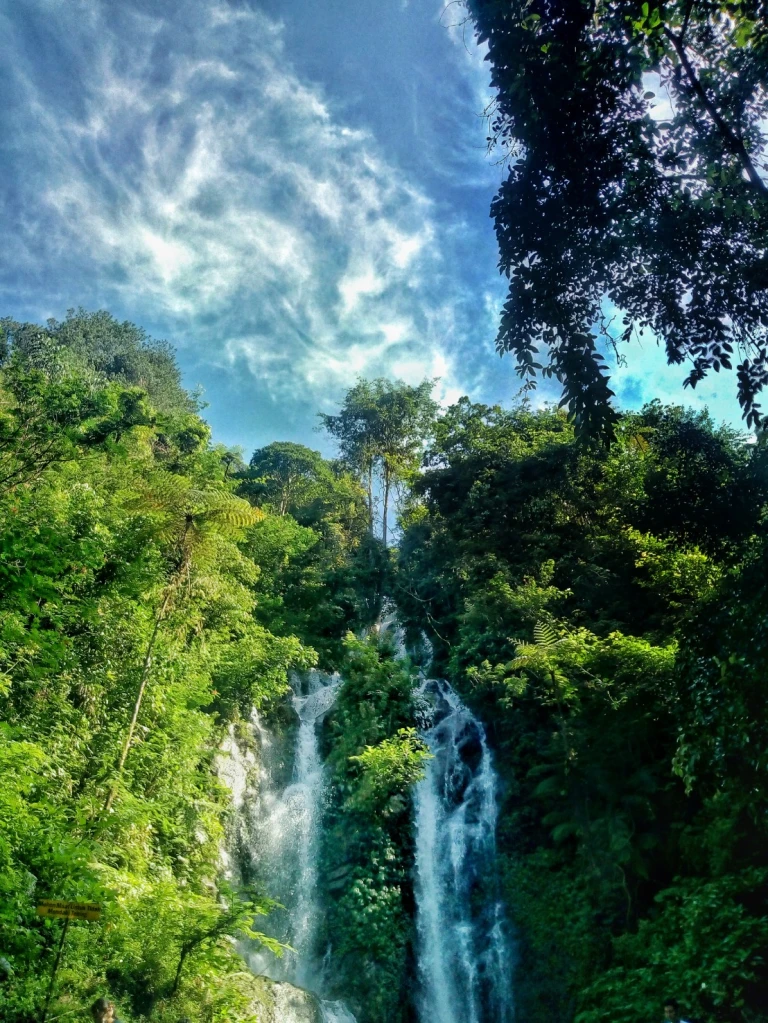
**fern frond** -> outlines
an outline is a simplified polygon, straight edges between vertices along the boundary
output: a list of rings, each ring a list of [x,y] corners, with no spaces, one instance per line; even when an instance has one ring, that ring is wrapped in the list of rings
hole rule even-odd
[[[527,666],[531,660],[535,658],[539,652],[538,648],[532,644],[521,644],[516,647],[514,656],[507,666],[511,671],[517,671]]]
[[[211,490],[213,491],[194,491],[190,493],[190,504],[193,515],[202,523],[235,528],[243,528],[255,524],[265,518],[262,510],[252,506],[249,502],[226,491]]]
[[[558,636],[556,631],[551,622],[539,620],[534,626],[533,633],[534,643],[539,647],[550,647],[554,645],[558,642]]]
[[[145,509],[149,511],[174,512],[187,503],[190,490],[188,481],[184,478],[171,473],[156,473],[137,481],[137,494],[130,503],[138,509]]]

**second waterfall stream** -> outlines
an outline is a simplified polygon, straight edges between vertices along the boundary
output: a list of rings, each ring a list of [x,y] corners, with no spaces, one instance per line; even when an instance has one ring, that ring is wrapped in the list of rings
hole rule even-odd
[[[423,737],[432,755],[414,794],[414,890],[416,917],[414,1012],[420,1023],[512,1023],[511,961],[503,911],[495,892],[496,778],[483,727],[444,680],[423,680],[417,694]],[[278,957],[260,947],[248,953],[252,972],[310,991],[317,996],[322,1023],[355,1023],[355,1018],[342,1001],[327,998],[333,967],[333,947],[321,948],[322,888],[319,859],[327,783],[321,756],[322,723],[333,707],[342,678],[313,671],[293,680],[293,707],[298,720],[293,741],[286,751],[254,714],[250,727],[257,754],[246,755],[232,739],[229,744],[229,762],[223,772],[238,809],[237,847],[228,854],[246,861],[242,873],[257,878],[267,894],[281,906],[270,914],[261,928],[293,949]],[[274,1023],[292,1023],[295,1017],[287,1010]]]
[[[512,1017],[512,993],[509,978],[510,965],[502,905],[495,896],[495,838],[497,811],[496,777],[482,726],[445,680],[426,680],[420,688],[428,709],[425,738],[434,757],[427,763],[425,778],[418,784],[415,797],[417,962],[420,985],[417,1005],[422,1023],[507,1023]]]

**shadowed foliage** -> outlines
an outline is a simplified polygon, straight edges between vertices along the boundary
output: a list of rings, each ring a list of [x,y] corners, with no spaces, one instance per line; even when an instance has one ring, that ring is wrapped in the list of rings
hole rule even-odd
[[[515,353],[521,378],[534,387],[537,371],[558,378],[576,430],[592,436],[612,438],[616,423],[604,352],[648,330],[663,344],[670,364],[688,364],[687,385],[695,386],[709,371],[736,368],[738,397],[749,426],[763,422],[757,395],[768,379],[768,181],[765,121],[768,111],[768,8],[763,0],[678,0],[660,5],[651,0],[467,0],[479,40],[487,44],[496,98],[490,112],[490,144],[498,147],[510,170],[492,205],[502,271],[510,280],[497,340],[499,350]]]

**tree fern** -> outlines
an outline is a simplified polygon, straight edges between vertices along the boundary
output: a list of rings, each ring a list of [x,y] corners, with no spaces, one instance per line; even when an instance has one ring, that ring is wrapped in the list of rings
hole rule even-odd
[[[169,612],[196,556],[204,556],[208,545],[217,538],[254,524],[264,517],[263,512],[227,490],[216,488],[195,489],[185,480],[169,473],[155,474],[143,495],[146,506],[165,513],[167,517],[164,533],[173,537],[171,556],[172,568],[156,613],[154,624],[143,659],[138,690],[131,717],[116,768],[116,774],[106,799],[104,809],[108,812],[114,801],[127,757],[130,750],[150,673],[153,652],[161,627]]]

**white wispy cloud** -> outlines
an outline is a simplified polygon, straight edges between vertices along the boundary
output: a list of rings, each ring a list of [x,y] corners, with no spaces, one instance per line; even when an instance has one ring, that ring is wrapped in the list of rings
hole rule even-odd
[[[449,257],[451,225],[435,212],[434,202],[389,159],[371,132],[348,127],[319,87],[301,80],[286,57],[280,24],[254,9],[204,1],[159,9],[165,16],[149,16],[126,5],[117,19],[113,4],[74,0],[68,7],[41,0],[29,8],[67,41],[72,96],[58,99],[45,84],[45,70],[30,56],[13,71],[19,99],[15,126],[36,158],[33,171],[17,183],[24,212],[13,225],[20,260],[39,271],[20,283],[32,292],[48,274],[48,302],[116,304],[132,318],[161,324],[173,339],[193,346],[200,361],[251,377],[254,394],[263,399],[328,406],[357,375],[390,374],[412,381],[440,375],[442,396],[455,397],[472,385],[466,364],[457,371],[456,352],[467,340],[466,306],[472,301]]]

